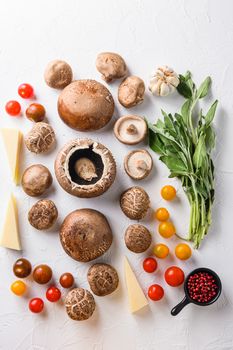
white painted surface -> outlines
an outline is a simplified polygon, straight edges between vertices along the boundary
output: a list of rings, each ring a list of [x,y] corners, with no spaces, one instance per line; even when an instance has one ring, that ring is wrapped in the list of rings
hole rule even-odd
[[[131,72],[143,78],[148,86],[150,72],[160,64],[168,64],[180,73],[191,70],[198,83],[209,74],[214,79],[211,100],[217,97],[220,101],[216,120],[217,138],[217,148],[215,153],[216,175],[216,198],[213,216],[213,224],[208,237],[200,249],[189,262],[183,264],[172,258],[159,263],[159,270],[153,277],[142,272],[141,263],[144,255],[135,255],[127,250],[123,240],[124,230],[130,222],[124,217],[118,205],[120,191],[135,183],[125,175],[123,168],[123,157],[130,150],[137,147],[126,147],[113,137],[112,126],[117,117],[128,112],[117,104],[113,121],[103,130],[88,135],[102,142],[112,150],[117,161],[118,169],[117,180],[109,191],[101,197],[92,200],[78,199],[68,195],[59,187],[55,179],[53,188],[47,196],[55,201],[59,210],[59,224],[71,210],[83,207],[98,208],[107,215],[114,231],[114,242],[110,250],[101,260],[112,263],[119,271],[121,282],[118,292],[106,298],[96,298],[97,309],[93,317],[87,322],[77,323],[68,319],[62,304],[54,305],[45,302],[45,313],[33,316],[28,310],[27,303],[31,296],[44,296],[45,289],[29,281],[29,295],[20,299],[10,293],[9,286],[15,278],[12,272],[12,263],[22,254],[4,249],[0,249],[0,349],[7,350],[76,350],[155,350],[233,350],[232,273],[233,257],[232,253],[233,165],[232,161],[233,139],[231,133],[233,129],[232,112],[233,41],[232,1],[181,0],[143,1],[130,0],[126,1],[83,1],[79,0],[59,1],[23,1],[2,0],[0,6],[0,76],[1,126],[19,127],[25,134],[32,124],[24,118],[11,118],[3,111],[6,100],[17,98],[17,86],[23,82],[30,82],[35,88],[37,100],[46,106],[49,121],[55,129],[57,136],[57,147],[50,155],[36,156],[23,149],[22,170],[31,163],[40,162],[48,166],[52,172],[54,159],[59,148],[68,140],[86,135],[71,130],[60,121],[56,109],[57,91],[49,89],[43,81],[43,72],[48,60],[59,58],[67,60],[73,68],[76,78],[101,78],[95,68],[95,59],[98,52],[110,50],[120,53],[125,59]],[[67,256],[61,248],[58,237],[58,226],[51,232],[37,232],[27,223],[27,212],[35,200],[27,196],[12,184],[5,154],[1,143],[0,166],[0,223],[2,224],[10,189],[16,195],[19,204],[20,224],[24,256],[29,258],[33,264],[48,263],[53,269],[56,282],[63,271],[72,271],[79,286],[87,287],[86,273],[90,264],[77,263]],[[198,266],[209,266],[220,274],[223,284],[223,294],[219,302],[208,308],[189,306],[176,318],[170,317],[170,310],[183,296],[182,288],[172,289],[161,280],[164,269],[171,264],[177,264],[187,272]],[[122,255],[127,255],[145,291],[152,282],[158,282],[164,285],[166,296],[160,303],[150,302],[150,309],[136,315],[131,315],[128,310],[122,267]],[[166,204],[160,198],[159,192],[162,185],[175,182],[178,189],[178,200],[168,206],[179,233],[184,235],[187,229],[189,209],[179,183],[167,179],[167,170],[154,155],[154,172],[150,178],[140,183],[150,194],[153,208]],[[168,111],[177,111],[183,99],[176,95],[164,99],[152,97],[147,90],[144,104],[129,111],[147,116],[151,121],[158,117],[161,107]],[[163,241],[157,234],[155,222],[147,222],[153,233],[154,241]],[[110,86],[116,101],[118,81]],[[175,239],[168,242],[171,248],[177,243]],[[21,101],[24,109],[28,101]]]

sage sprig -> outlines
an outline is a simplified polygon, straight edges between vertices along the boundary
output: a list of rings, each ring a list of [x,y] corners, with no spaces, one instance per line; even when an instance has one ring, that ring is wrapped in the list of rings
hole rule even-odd
[[[214,166],[211,157],[211,152],[215,145],[215,132],[212,125],[216,110],[218,101],[216,100],[211,106],[205,115],[201,109],[197,113],[197,105],[198,101],[208,95],[211,84],[211,78],[207,77],[198,89],[192,79],[190,71],[183,75],[179,76],[180,82],[177,88],[178,92],[186,99],[181,108],[180,113],[168,114],[162,110],[163,120],[159,118],[155,124],[148,122],[149,134],[149,145],[152,150],[160,155],[160,159],[170,170],[170,177],[176,177],[180,179],[184,190],[191,206],[191,210],[188,240],[193,241],[196,248],[198,248],[202,240],[207,233],[211,222],[211,214],[214,198]]]

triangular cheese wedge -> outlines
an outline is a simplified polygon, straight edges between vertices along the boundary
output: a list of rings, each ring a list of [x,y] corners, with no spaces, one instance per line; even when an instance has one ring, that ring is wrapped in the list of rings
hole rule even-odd
[[[5,128],[1,130],[3,139],[5,146],[8,158],[9,164],[11,169],[13,181],[17,184],[19,184],[19,160],[20,152],[22,141],[22,133],[17,129],[5,129]]]
[[[16,200],[12,194],[11,196],[8,205],[4,224],[0,238],[0,246],[7,248],[18,250],[21,250],[20,237],[19,238],[18,223],[18,212],[17,207]]]
[[[139,284],[135,275],[129,263],[127,258],[125,256],[124,261],[124,266],[126,283],[128,292],[128,296],[130,308],[131,313],[137,312],[139,310],[148,305],[148,301],[145,296],[143,291]]]

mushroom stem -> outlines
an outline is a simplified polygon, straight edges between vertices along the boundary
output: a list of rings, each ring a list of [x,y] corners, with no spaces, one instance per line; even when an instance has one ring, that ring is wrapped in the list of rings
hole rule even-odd
[[[143,160],[138,160],[136,164],[137,169],[146,170],[148,169],[147,163]]]
[[[86,158],[81,158],[77,160],[75,164],[75,170],[78,176],[87,181],[92,181],[92,179],[97,177],[96,170],[96,168],[94,164],[90,159]]]
[[[137,133],[137,129],[135,125],[134,124],[130,124],[127,128],[126,131],[127,129],[127,133],[133,135],[131,134],[136,134]]]

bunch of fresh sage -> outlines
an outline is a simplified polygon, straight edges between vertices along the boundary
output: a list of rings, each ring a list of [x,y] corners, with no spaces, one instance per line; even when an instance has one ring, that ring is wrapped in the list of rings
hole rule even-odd
[[[211,222],[211,212],[214,199],[214,166],[211,157],[211,151],[215,145],[215,133],[212,125],[218,101],[216,100],[211,106],[205,115],[201,109],[198,110],[197,102],[208,94],[211,83],[211,78],[207,77],[198,89],[192,80],[190,72],[179,76],[180,82],[177,88],[178,92],[186,99],[181,108],[180,113],[170,114],[166,114],[162,109],[163,121],[159,118],[155,124],[148,123],[149,133],[149,144],[151,149],[160,155],[160,159],[170,170],[170,178],[175,177],[180,179],[184,190],[191,206],[191,211],[188,240],[194,242],[195,247],[198,248],[202,240],[207,233]]]

